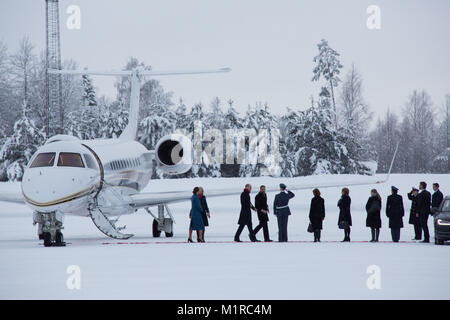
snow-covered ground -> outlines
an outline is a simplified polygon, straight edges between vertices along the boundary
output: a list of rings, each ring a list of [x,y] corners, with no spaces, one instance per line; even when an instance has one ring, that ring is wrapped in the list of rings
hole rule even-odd
[[[187,244],[188,203],[182,203],[170,206],[176,218],[174,238],[151,239],[151,217],[141,210],[137,214],[122,217],[121,221],[135,237],[123,242],[107,238],[97,230],[89,218],[66,217],[64,234],[69,246],[62,248],[44,248],[36,236],[36,227],[32,226],[31,212],[26,206],[0,202],[0,299],[260,299],[450,299],[450,293],[450,245],[438,246],[412,242],[413,228],[407,223],[410,203],[405,194],[421,180],[440,183],[445,194],[450,194],[450,175],[392,175],[389,183],[376,186],[385,200],[392,184],[397,186],[404,198],[406,213],[401,240],[406,242],[394,244],[390,242],[390,233],[384,216],[380,243],[367,243],[371,231],[366,227],[364,206],[372,186],[351,187],[353,226],[351,243],[340,243],[344,233],[337,228],[337,201],[340,195],[340,188],[322,189],[327,211],[321,243],[311,243],[312,235],[306,232],[311,191],[299,191],[290,203],[292,214],[289,224],[289,243],[232,243],[239,212],[239,198],[235,196],[208,199],[212,217],[206,232],[206,239],[213,243]],[[247,181],[254,185],[253,198],[259,184],[273,184],[272,179],[262,178],[245,179],[205,179],[152,181],[146,191],[190,189],[197,184],[207,188],[235,186],[239,191]],[[81,290],[69,290],[66,285],[67,268],[72,265],[80,266],[81,273]],[[368,290],[366,283],[369,276],[366,268],[374,264],[380,268],[381,290]],[[343,181],[356,178],[349,176],[317,176],[294,179],[306,183],[326,181]],[[0,192],[21,189],[18,183],[0,183]],[[271,215],[270,230],[272,239],[277,240],[276,219]],[[248,240],[245,230],[240,239]],[[434,232],[430,218],[429,224],[432,236]],[[269,203],[273,201],[274,194],[269,194]],[[286,185],[293,181],[285,179]],[[258,220],[254,213],[254,224]],[[262,230],[258,238],[262,239]]]

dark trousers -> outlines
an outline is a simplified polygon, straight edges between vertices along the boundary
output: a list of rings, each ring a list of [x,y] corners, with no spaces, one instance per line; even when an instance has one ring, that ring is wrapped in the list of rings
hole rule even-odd
[[[422,238],[422,228],[420,223],[415,223],[414,226],[415,236],[415,240],[421,240]]]
[[[393,243],[394,242],[399,242],[400,238],[400,232],[401,228],[391,228],[391,234]]]
[[[247,226],[249,233],[250,240],[253,241],[256,239],[254,231],[252,227],[252,222],[248,222],[247,224],[240,224],[238,228],[234,238],[235,240],[239,240],[240,235],[242,232],[245,226]]]
[[[315,231],[314,229],[314,240],[315,242],[320,241],[321,234],[321,230],[320,229],[316,229]]]
[[[268,223],[267,221],[259,221],[259,222],[258,226],[254,229],[254,232],[255,236],[262,228],[263,230],[264,240],[266,241],[270,240],[269,234]]]
[[[425,241],[429,241],[430,239],[430,235],[428,225],[428,216],[427,214],[424,218],[422,215],[420,219],[421,223],[421,227],[423,231],[424,235],[424,239]]]
[[[380,229],[378,228],[371,228],[372,242],[378,242],[379,240]]]
[[[279,242],[287,242],[288,240],[287,225],[288,227],[288,215],[284,215],[278,214],[277,217],[279,233]]]
[[[350,226],[346,229],[344,229],[344,240],[342,241],[350,241],[350,236],[351,230]]]

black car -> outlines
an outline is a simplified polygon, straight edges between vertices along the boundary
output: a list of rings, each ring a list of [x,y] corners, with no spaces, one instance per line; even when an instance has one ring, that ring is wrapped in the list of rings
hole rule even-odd
[[[445,241],[450,240],[450,196],[446,196],[442,202],[441,205],[437,211],[435,211],[433,217],[434,217],[435,237],[435,244],[442,245]]]

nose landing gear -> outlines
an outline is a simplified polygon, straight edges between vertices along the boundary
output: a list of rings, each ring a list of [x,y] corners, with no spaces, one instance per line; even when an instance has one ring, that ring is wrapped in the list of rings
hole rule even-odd
[[[35,212],[33,215],[33,225],[38,224],[38,233],[39,239],[44,241],[44,246],[48,247],[52,246],[59,247],[65,246],[64,238],[61,230],[64,229],[63,224],[63,215],[55,212],[45,213]]]

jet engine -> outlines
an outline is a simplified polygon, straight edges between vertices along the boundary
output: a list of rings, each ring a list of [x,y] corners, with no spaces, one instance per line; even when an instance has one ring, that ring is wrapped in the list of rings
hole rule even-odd
[[[190,170],[192,166],[192,144],[190,139],[184,135],[180,134],[173,134],[162,137],[158,142],[155,149],[155,158],[158,166],[164,173],[172,175],[183,174]]]

